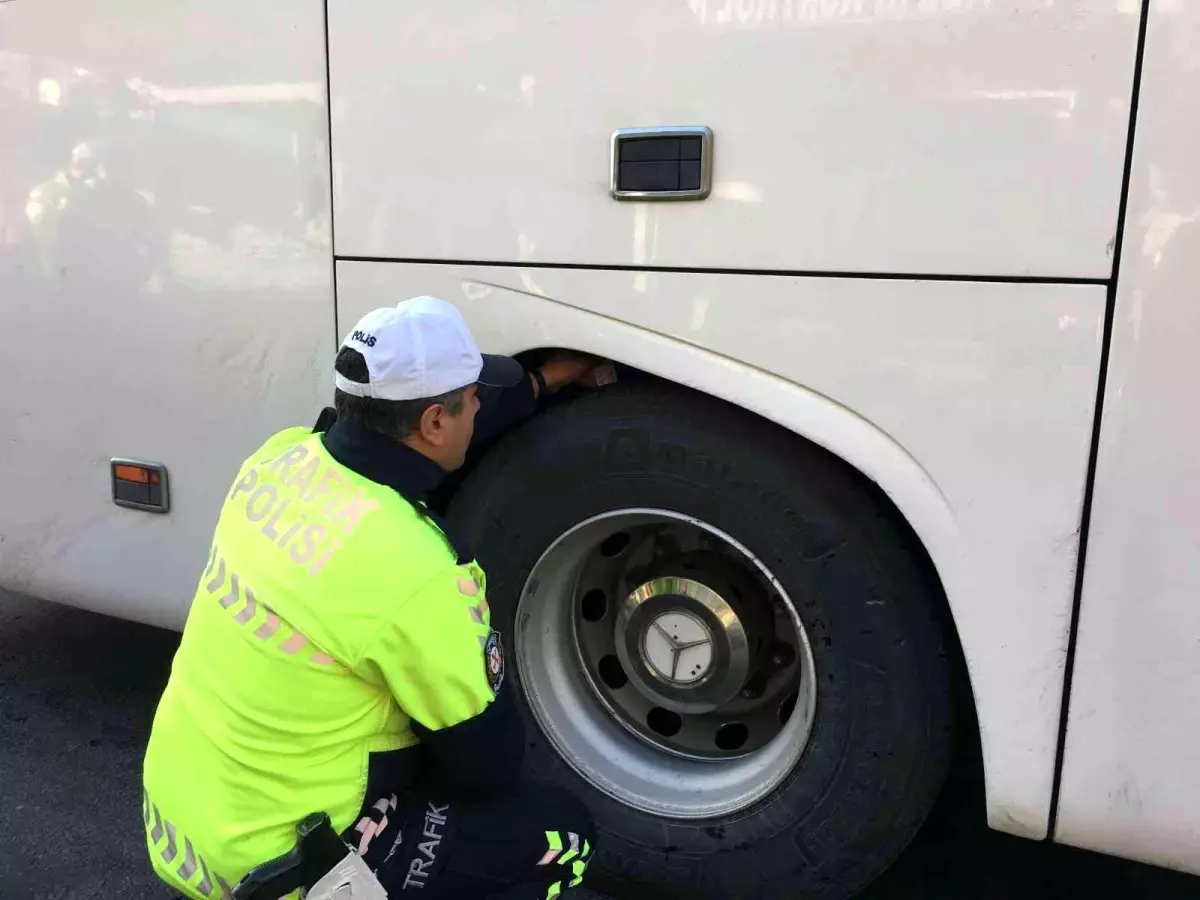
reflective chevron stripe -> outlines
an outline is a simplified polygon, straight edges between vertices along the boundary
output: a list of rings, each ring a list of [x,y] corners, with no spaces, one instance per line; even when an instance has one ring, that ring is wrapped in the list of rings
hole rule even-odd
[[[579,836],[575,833],[568,833],[570,844],[569,848],[563,855],[559,861],[559,865],[566,865],[572,860],[576,858],[579,854]]]
[[[546,896],[547,900],[554,900],[562,893],[562,882],[560,881],[552,884],[548,890]]]
[[[165,863],[170,864],[177,857],[178,853],[176,842],[176,827],[171,822],[164,820],[167,838],[167,846],[161,851],[161,857]]]
[[[308,645],[308,641],[306,637],[298,631],[293,632],[279,647],[281,652],[291,655],[297,653]]]
[[[559,832],[547,831],[545,834],[547,839],[548,847],[547,851],[539,861],[537,866],[544,866],[554,862],[563,849],[563,843]]]
[[[144,806],[144,818],[148,829],[154,823],[148,834],[150,848],[156,851],[166,865],[172,868],[167,871],[182,885],[189,885],[199,872],[200,877],[193,890],[211,900],[231,900],[232,892],[228,883],[218,874],[214,872],[186,835],[181,834],[176,825],[164,817],[147,793],[143,790]],[[180,859],[178,842],[182,842],[184,852],[181,861],[176,868],[171,865]],[[158,852],[158,846],[166,836],[166,845]]]
[[[163,837],[163,828],[162,821],[159,810],[151,803],[151,808],[154,824],[153,828],[150,833],[150,840],[152,845],[156,846]]]
[[[581,858],[572,863],[572,870],[573,878],[568,887],[577,887],[582,883],[589,861]]]
[[[257,603],[253,592],[248,585],[245,590],[246,600],[246,606],[233,618],[236,623],[243,625],[252,620],[257,615]]]
[[[260,639],[265,640],[271,637],[277,633],[281,626],[281,621],[279,616],[269,607],[263,604],[268,613],[267,620],[256,629],[254,636]]]
[[[375,838],[377,827],[377,823],[369,817],[362,817],[354,828],[359,832],[361,836],[357,849],[357,852],[360,857],[365,856],[369,848],[371,841]]]
[[[224,557],[218,557],[218,566],[216,574],[213,577],[206,585],[206,591],[211,594],[215,593],[224,583],[226,576],[226,567]]]
[[[238,625],[252,627],[254,637],[265,642],[269,641],[281,632],[285,624],[279,615],[267,604],[261,601],[250,586],[242,583],[239,575],[227,567],[226,561],[214,545],[205,575],[205,579],[215,568],[215,575],[204,585],[208,593],[218,595],[218,604],[228,611],[238,607],[239,601],[244,600],[244,604],[238,609],[232,620]],[[335,662],[334,658],[317,647],[302,633],[290,628],[290,633],[276,649],[287,655],[296,655],[305,650],[308,659],[315,665],[328,666]],[[260,608],[265,614],[265,621],[259,621]]]
[[[196,862],[194,849],[189,839],[184,838],[185,858],[183,864],[178,868],[177,873],[184,882],[188,882],[198,870]]]
[[[389,824],[388,813],[396,811],[398,804],[398,797],[394,795],[376,800],[364,816],[357,823],[354,828],[361,836],[359,840],[357,851],[359,856],[365,856],[373,840],[384,832]]]
[[[238,601],[240,595],[239,584],[239,576],[235,573],[231,573],[229,580],[230,584],[228,592],[221,597],[218,601],[221,606],[227,609]]]
[[[548,848],[536,865],[546,866],[556,862],[560,865],[571,865],[575,880],[570,886],[575,886],[580,882],[590,859],[591,849],[589,841],[584,840],[582,850],[580,848],[580,835],[567,831],[565,845],[562,832],[546,831],[546,835]]]
[[[197,886],[198,892],[205,896],[209,896],[213,891],[213,884],[209,870],[202,857],[198,860],[202,876],[201,880]]]

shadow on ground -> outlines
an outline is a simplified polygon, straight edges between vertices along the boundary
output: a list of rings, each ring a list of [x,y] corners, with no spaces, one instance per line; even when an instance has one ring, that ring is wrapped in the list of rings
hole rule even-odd
[[[0,897],[9,900],[166,900],[173,894],[155,881],[145,863],[140,815],[140,759],[158,696],[167,676],[178,636],[167,632],[70,609],[0,594]],[[865,900],[1042,900],[1083,897],[1177,899],[1200,898],[1199,879],[1047,844],[1033,843],[988,831],[982,824],[982,793],[977,762],[968,750],[929,823],[894,868],[864,895]]]

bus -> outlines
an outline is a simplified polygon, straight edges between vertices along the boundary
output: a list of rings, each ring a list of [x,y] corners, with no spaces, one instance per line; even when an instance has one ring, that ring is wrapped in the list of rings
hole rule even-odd
[[[617,383],[565,398],[484,453],[443,500],[488,569],[491,606],[529,725],[531,770],[585,797],[605,838],[598,868],[625,893],[706,898],[851,897],[901,853],[939,796],[957,739],[978,731],[990,827],[1200,874],[1200,416],[1192,398],[1200,378],[1200,115],[1200,6],[1187,0],[642,0],[486,3],[481,0],[170,0],[2,2],[0,10],[0,587],[166,628],[182,628],[221,501],[243,457],[280,427],[313,422],[332,396],[331,368],[341,332],[368,309],[431,293],[458,305],[485,349],[533,361],[561,349],[612,361]]]

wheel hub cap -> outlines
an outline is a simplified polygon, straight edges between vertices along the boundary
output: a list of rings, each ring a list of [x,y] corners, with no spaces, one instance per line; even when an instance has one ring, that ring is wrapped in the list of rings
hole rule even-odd
[[[704,680],[710,671],[713,660],[713,638],[710,630],[700,618],[684,611],[670,611],[662,614],[651,620],[650,627],[645,630],[642,643],[643,658],[652,672],[661,680],[673,686],[692,685]]]
[[[655,704],[683,715],[711,711],[735,696],[747,677],[750,661],[747,631],[735,611],[716,590],[697,580],[678,576],[661,576],[646,582],[629,594],[623,603],[614,628],[617,652],[636,689]]]

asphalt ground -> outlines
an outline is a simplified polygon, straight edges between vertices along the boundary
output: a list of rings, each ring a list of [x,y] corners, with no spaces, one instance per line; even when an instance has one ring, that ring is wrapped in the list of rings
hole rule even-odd
[[[154,880],[145,860],[140,815],[140,761],[156,703],[178,639],[173,633],[0,593],[0,900],[169,900],[174,894]],[[982,793],[977,760],[967,752],[925,828],[892,870],[863,896],[869,900],[1048,900],[1052,898],[1152,898],[1156,900],[1200,899],[1200,879],[1051,844],[1030,842],[986,830],[982,822]],[[579,900],[606,900],[590,893]]]

